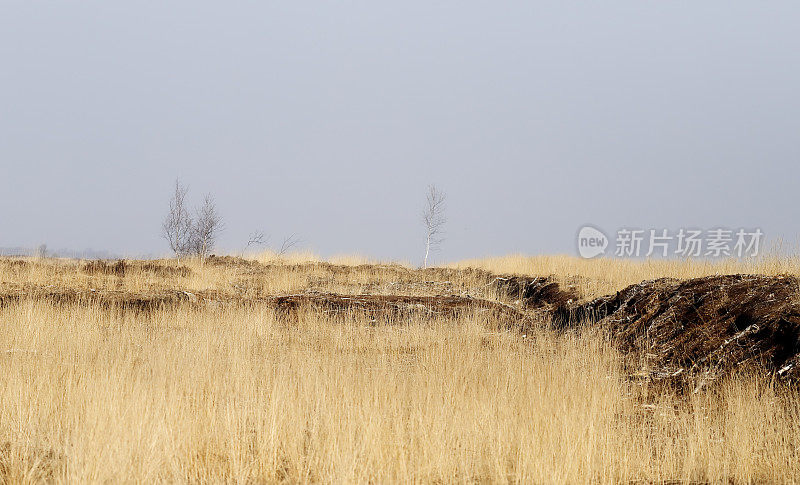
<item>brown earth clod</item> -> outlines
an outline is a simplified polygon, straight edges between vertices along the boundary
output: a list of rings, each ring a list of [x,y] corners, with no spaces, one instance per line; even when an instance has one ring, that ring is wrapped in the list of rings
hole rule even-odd
[[[494,290],[499,294],[511,299],[517,300],[527,308],[538,308],[547,307],[556,308],[563,307],[579,300],[579,294],[574,286],[570,286],[565,289],[552,276],[544,277],[502,276],[497,276],[492,283]]]
[[[647,356],[647,365],[654,374],[671,377],[703,374],[710,379],[750,365],[764,367],[779,378],[794,380],[800,376],[800,280],[792,276],[725,275],[699,278],[682,281],[667,278],[647,281],[626,288],[616,294],[598,298],[589,302],[561,307],[551,315],[551,320],[557,328],[588,321],[608,331],[617,347],[624,353]]]

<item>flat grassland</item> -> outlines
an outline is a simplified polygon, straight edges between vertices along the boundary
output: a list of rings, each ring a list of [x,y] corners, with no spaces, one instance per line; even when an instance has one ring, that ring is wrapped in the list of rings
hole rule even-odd
[[[627,359],[591,324],[564,331],[533,319],[523,327],[510,326],[485,306],[433,312],[418,300],[403,300],[403,311],[377,312],[371,307],[343,307],[358,296],[457,297],[464,301],[488,301],[517,312],[516,303],[488,284],[493,274],[553,275],[587,299],[615,292],[640,281],[666,276],[680,279],[727,273],[800,274],[800,265],[790,260],[738,263],[584,261],[566,257],[538,258],[512,257],[458,263],[445,268],[414,270],[401,265],[312,263],[234,258],[212,258],[206,262],[165,260],[109,263],[66,260],[0,259],[0,483],[50,482],[329,482],[517,482],[528,483],[635,482],[800,482],[800,393],[792,384],[744,371],[690,392],[631,375]],[[338,306],[296,304],[290,313],[272,303],[276,294],[323,299],[335,292]]]

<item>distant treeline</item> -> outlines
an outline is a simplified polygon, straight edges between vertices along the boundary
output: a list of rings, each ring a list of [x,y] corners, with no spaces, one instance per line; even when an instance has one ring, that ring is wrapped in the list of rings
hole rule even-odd
[[[42,246],[30,248],[22,247],[0,247],[0,256],[6,256],[29,257],[35,256],[54,257],[84,259],[119,259],[120,256],[104,250],[98,250],[90,249],[78,250],[66,249],[50,250]]]

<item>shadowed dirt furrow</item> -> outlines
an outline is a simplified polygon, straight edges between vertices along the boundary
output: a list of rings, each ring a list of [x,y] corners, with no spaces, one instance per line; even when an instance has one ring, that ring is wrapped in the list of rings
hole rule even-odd
[[[22,301],[44,301],[54,304],[72,304],[97,305],[102,307],[141,312],[151,312],[181,306],[220,308],[237,305],[257,305],[273,309],[286,316],[295,318],[302,312],[308,310],[334,314],[361,312],[371,318],[392,321],[400,318],[421,316],[430,318],[437,317],[452,318],[469,314],[481,315],[500,323],[502,327],[523,329],[532,322],[527,313],[512,306],[494,301],[466,297],[448,296],[357,295],[344,295],[332,293],[311,293],[248,298],[212,291],[161,291],[144,294],[110,290],[81,290],[66,288],[28,287],[21,288],[6,288],[0,295],[0,306]]]

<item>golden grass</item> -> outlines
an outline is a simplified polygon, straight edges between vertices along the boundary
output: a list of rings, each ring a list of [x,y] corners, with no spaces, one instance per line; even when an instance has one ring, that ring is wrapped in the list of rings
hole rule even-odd
[[[527,335],[504,331],[477,315],[450,320],[405,320],[376,325],[356,315],[333,316],[307,311],[296,321],[284,321],[268,310],[245,306],[213,309],[178,308],[147,314],[110,310],[88,305],[53,306],[37,300],[0,307],[0,482],[299,482],[354,483],[424,482],[607,483],[635,481],[800,482],[800,394],[797,390],[746,375],[737,376],[716,387],[686,396],[628,379],[620,357],[600,334],[557,333],[543,328]],[[135,288],[158,286],[225,288],[246,281],[264,291],[300,288],[325,275],[314,269],[272,268],[268,275],[188,262],[193,274],[172,279],[134,272],[123,277],[86,275],[71,261],[37,261],[21,270],[5,265],[0,270],[3,283],[81,285]],[[607,275],[618,285],[630,271],[654,271],[600,261],[596,270],[573,259],[497,260],[480,263],[493,270],[535,274],[558,267],[568,275]],[[393,278],[397,274],[361,266],[347,277],[362,283]],[[327,283],[331,288],[349,285],[335,278]],[[706,268],[687,268],[684,273],[700,274]]]
[[[396,482],[419,481],[564,482],[650,480],[783,481],[800,477],[800,395],[766,383],[744,379],[686,400],[667,393],[643,399],[643,390],[622,377],[618,358],[598,336],[501,333],[476,317],[454,321],[411,321],[398,326],[372,326],[353,317],[339,322],[309,312],[296,324],[285,324],[268,312],[239,309],[216,312],[181,309],[145,317],[106,312],[84,306],[56,308],[31,301],[0,310],[0,372],[4,377],[0,386],[0,470],[8,482],[49,479],[66,482],[137,481],[189,481]]]

